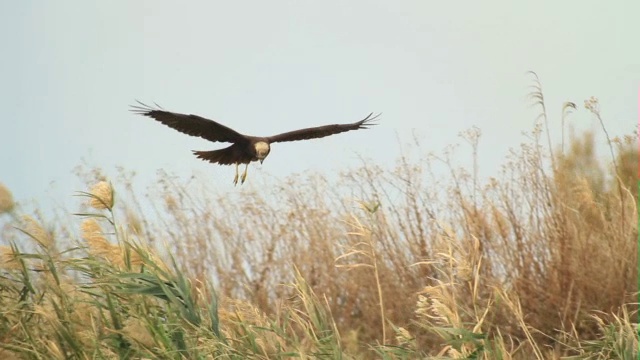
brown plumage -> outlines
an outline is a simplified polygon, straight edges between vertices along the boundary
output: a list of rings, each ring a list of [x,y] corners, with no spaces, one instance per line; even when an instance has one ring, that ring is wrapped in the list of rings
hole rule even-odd
[[[222,165],[236,165],[236,174],[234,180],[235,185],[238,181],[238,164],[246,164],[245,170],[241,178],[241,184],[246,180],[248,164],[253,161],[258,161],[262,163],[270,151],[270,143],[305,140],[324,137],[352,130],[365,129],[374,124],[373,121],[377,119],[379,115],[370,114],[365,118],[357,122],[346,124],[335,124],[301,129],[266,137],[259,137],[244,135],[230,128],[211,120],[195,115],[189,115],[165,111],[156,104],[155,108],[138,101],[138,105],[131,106],[134,113],[152,118],[163,124],[188,135],[195,136],[214,142],[222,142],[233,143],[229,147],[218,150],[208,151],[192,151],[198,158]]]

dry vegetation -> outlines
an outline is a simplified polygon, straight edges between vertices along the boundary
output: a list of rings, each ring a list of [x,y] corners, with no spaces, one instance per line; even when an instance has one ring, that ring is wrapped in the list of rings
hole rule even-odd
[[[636,359],[638,351],[637,295],[638,291],[637,170],[636,136],[610,140],[611,156],[604,161],[594,151],[605,135],[590,133],[574,136],[554,149],[547,138],[545,108],[539,126],[531,133],[531,142],[512,152],[497,176],[481,183],[474,165],[469,172],[453,163],[453,151],[440,156],[401,157],[392,171],[367,163],[332,180],[316,174],[259,190],[245,188],[233,195],[212,193],[198,182],[184,182],[162,173],[146,202],[137,198],[129,175],[113,182],[118,194],[104,181],[83,195],[88,199],[74,225],[21,216],[8,190],[0,186],[0,209],[5,212],[0,264],[0,358],[58,359],[69,358],[417,358],[547,359],[564,358]],[[462,134],[476,157],[480,134],[476,128]],[[591,99],[584,105],[602,122],[596,100]],[[98,170],[82,174],[92,185],[102,177]],[[437,176],[436,165],[443,163],[450,175]],[[532,97],[544,105],[539,87]],[[576,108],[568,102],[563,110]]]

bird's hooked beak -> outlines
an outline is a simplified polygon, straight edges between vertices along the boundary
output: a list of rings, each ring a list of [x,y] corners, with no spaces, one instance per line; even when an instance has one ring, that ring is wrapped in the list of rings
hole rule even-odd
[[[260,159],[259,162],[260,160],[260,164],[262,164],[264,160],[265,159]]]

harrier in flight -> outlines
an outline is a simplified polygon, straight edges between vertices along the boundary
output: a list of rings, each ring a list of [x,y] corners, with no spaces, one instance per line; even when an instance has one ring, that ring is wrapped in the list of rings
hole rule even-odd
[[[256,160],[262,163],[270,152],[270,143],[304,140],[324,137],[348,131],[368,128],[379,115],[370,114],[365,118],[357,122],[346,124],[335,124],[301,129],[266,137],[259,137],[244,135],[232,129],[214,121],[199,116],[168,112],[156,105],[156,109],[138,101],[138,105],[131,106],[134,113],[152,118],[163,124],[188,135],[195,136],[214,142],[222,142],[233,143],[228,147],[219,150],[207,151],[192,151],[198,158],[222,165],[230,165],[235,164],[236,170],[233,183],[237,184],[239,177],[238,164],[246,164],[244,172],[240,178],[241,184],[245,182],[249,163]]]

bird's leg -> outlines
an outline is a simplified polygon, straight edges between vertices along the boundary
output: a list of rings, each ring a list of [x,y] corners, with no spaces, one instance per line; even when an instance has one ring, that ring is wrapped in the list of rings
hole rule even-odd
[[[245,169],[241,179],[241,183],[242,185],[245,181],[247,176],[248,168],[249,163],[247,163],[245,167]]]
[[[239,176],[239,170],[238,172],[239,165],[237,162],[235,165],[235,176],[233,181],[234,185],[237,185],[238,180]]]

